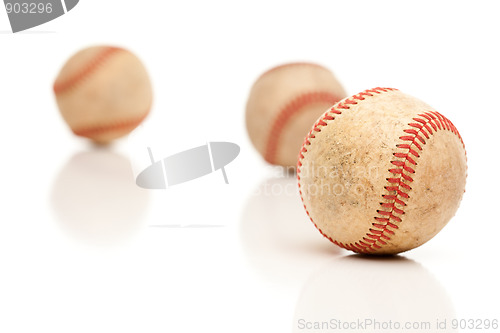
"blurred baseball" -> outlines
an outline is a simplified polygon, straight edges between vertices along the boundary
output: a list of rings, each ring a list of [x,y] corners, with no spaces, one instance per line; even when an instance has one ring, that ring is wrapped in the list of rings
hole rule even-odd
[[[60,112],[74,134],[91,139],[95,142],[104,144],[127,134],[139,125],[148,114],[152,103],[152,89],[150,79],[142,62],[131,52],[122,48],[107,46],[96,46],[84,49],[72,56],[63,67],[57,77],[54,84],[54,91]]]
[[[295,167],[301,145],[311,126],[318,118],[322,114],[335,103],[346,96],[346,93],[331,71],[322,66],[311,63],[290,63],[273,68],[260,76],[251,89],[246,108],[246,124],[249,136],[253,144],[266,161],[272,164]]]
[[[322,235],[341,247],[358,253],[381,254],[394,254],[418,247],[434,237],[454,215],[458,208],[465,188],[466,174],[466,155],[462,138],[453,124],[446,118],[421,101],[392,88],[376,88],[368,90],[337,103],[318,120],[305,140],[299,157],[297,174],[303,203],[309,216]]]

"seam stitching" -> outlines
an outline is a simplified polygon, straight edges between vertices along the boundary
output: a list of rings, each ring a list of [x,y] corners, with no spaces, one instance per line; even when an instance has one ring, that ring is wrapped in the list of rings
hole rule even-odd
[[[340,100],[337,96],[332,93],[324,91],[319,91],[315,92],[310,92],[302,94],[293,99],[280,110],[272,123],[267,142],[264,157],[266,161],[272,164],[276,164],[276,157],[278,149],[278,145],[283,131],[290,119],[302,109],[307,106],[314,103],[321,103],[321,102],[333,104]]]
[[[408,150],[406,153],[393,153],[395,159],[390,162],[396,167],[388,170],[394,176],[386,178],[388,185],[383,188],[389,193],[381,195],[386,201],[380,203],[381,209],[377,210],[378,216],[374,217],[375,221],[372,226],[362,239],[356,242],[347,244],[339,242],[326,235],[313,221],[305,205],[301,189],[300,178],[300,169],[304,155],[307,151],[307,146],[311,145],[311,139],[315,138],[314,132],[321,132],[322,127],[327,126],[327,121],[333,121],[336,115],[342,114],[343,110],[348,110],[352,106],[365,99],[365,96],[372,96],[384,92],[398,90],[391,88],[374,88],[353,96],[336,104],[317,121],[305,139],[300,153],[297,168],[297,176],[299,188],[299,192],[307,214],[312,222],[322,235],[335,244],[345,249],[361,253],[369,253],[377,250],[387,243],[398,228],[404,214],[405,201],[410,198],[407,191],[411,190],[409,183],[414,182],[411,174],[415,174],[416,161],[419,156],[418,152],[422,150],[430,136],[439,130],[448,130],[458,136],[465,150],[465,145],[456,127],[445,117],[436,111],[430,111],[419,114],[412,119],[416,122],[408,124],[409,128],[402,131],[406,133],[398,138],[404,143],[397,143],[396,148]]]
[[[107,47],[92,59],[82,68],[73,75],[64,81],[59,83],[58,82],[54,83],[53,90],[56,96],[67,92],[73,89],[80,83],[87,78],[99,68],[106,61],[113,55],[124,50],[116,47]]]
[[[408,128],[403,130],[404,134],[399,137],[402,143],[397,143],[396,148],[406,151],[393,153],[394,158],[390,163],[395,166],[388,170],[392,177],[386,178],[388,185],[383,187],[388,193],[381,195],[385,202],[380,202],[381,209],[377,210],[378,216],[374,217],[375,221],[372,226],[362,239],[356,242],[347,244],[336,241],[333,242],[343,248],[361,253],[369,253],[382,248],[391,238],[395,234],[395,230],[399,229],[399,225],[403,222],[402,217],[405,213],[406,201],[410,198],[409,194],[412,188],[411,185],[417,164],[419,154],[428,139],[436,132],[442,130],[450,131],[457,136],[465,149],[463,141],[458,131],[451,121],[436,111],[430,111],[419,114],[417,117],[412,118],[413,122],[408,124]]]
[[[139,124],[146,118],[149,113],[149,108],[145,113],[138,117],[124,120],[120,120],[114,123],[105,125],[96,125],[84,127],[72,130],[75,135],[85,137],[91,138],[95,135],[110,131],[123,129],[128,128],[135,128]]]
[[[436,111],[430,111],[419,114],[412,119],[416,122],[408,124],[409,128],[402,131],[406,134],[399,137],[402,142],[397,144],[395,148],[407,150],[406,154],[399,152],[393,154],[396,159],[390,162],[396,167],[388,170],[393,176],[387,179],[388,185],[383,188],[389,193],[381,195],[386,201],[380,203],[382,209],[377,210],[378,216],[373,217],[376,221],[362,239],[356,242],[347,244],[339,242],[326,235],[313,221],[305,205],[300,187],[300,169],[304,155],[307,151],[307,146],[311,144],[311,139],[315,137],[313,132],[320,132],[322,127],[328,124],[325,120],[331,121],[335,119],[334,113],[339,115],[343,112],[337,109],[350,109],[350,105],[356,105],[358,100],[364,100],[364,96],[374,96],[370,93],[379,93],[398,89],[384,88],[375,88],[356,95],[336,105],[317,122],[305,140],[300,154],[297,169],[297,175],[299,186],[299,192],[308,216],[321,234],[335,244],[345,249],[361,253],[369,253],[381,248],[390,240],[402,221],[401,217],[404,213],[405,201],[410,198],[408,192],[412,189],[408,183],[414,182],[411,174],[414,174],[419,154],[426,142],[425,140],[439,130],[448,130],[458,136],[465,150],[465,145],[458,131],[451,121]]]
[[[301,149],[299,153],[299,156],[297,164],[297,177],[300,196],[306,213],[313,224],[320,233],[322,235],[333,243],[342,247],[341,245],[323,232],[317,225],[312,218],[305,204],[301,187],[300,176],[302,164],[304,157],[304,155],[307,151],[307,146],[311,145],[311,141],[315,138],[315,133],[321,132],[322,128],[328,125],[329,122],[335,120],[335,117],[341,115],[345,110],[349,110],[352,105],[358,104],[358,101],[362,101],[367,97],[371,97],[377,94],[390,91],[396,91],[398,89],[377,87],[378,88],[369,89],[338,102],[328,111],[323,114],[313,126],[309,133],[305,138]],[[344,245],[345,249],[349,245]]]

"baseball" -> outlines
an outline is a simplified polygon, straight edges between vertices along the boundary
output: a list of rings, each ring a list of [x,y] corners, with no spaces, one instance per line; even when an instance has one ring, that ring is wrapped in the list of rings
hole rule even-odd
[[[144,65],[134,54],[122,48],[105,46],[97,46],[83,49],[71,57],[62,68],[55,81],[53,88],[60,112],[74,134],[91,139],[96,143],[105,144],[127,134],[139,125],[148,114],[152,103],[152,89],[150,80]]]
[[[395,254],[418,247],[434,237],[456,213],[465,189],[466,175],[466,153],[460,133],[449,120],[422,101],[391,88],[374,88],[340,101],[320,117],[304,140],[297,167],[299,189],[306,212],[321,234],[338,246],[358,253],[373,254]]]
[[[272,164],[290,167],[295,167],[299,151],[305,136],[316,119],[335,103],[346,97],[346,93],[331,71],[320,65],[309,63],[290,63],[273,68],[260,76],[251,89],[246,108],[246,125],[249,136],[253,144],[266,161]]]

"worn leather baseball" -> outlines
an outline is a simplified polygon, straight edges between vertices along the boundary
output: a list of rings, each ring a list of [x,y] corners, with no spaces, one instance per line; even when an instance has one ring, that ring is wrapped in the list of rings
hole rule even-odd
[[[54,91],[60,112],[74,134],[89,138],[98,143],[108,143],[113,140],[127,134],[140,124],[148,114],[152,103],[152,86],[147,72],[141,61],[129,51],[118,47],[102,46],[97,46],[83,49],[71,57],[62,68],[54,83]]]
[[[374,88],[338,102],[316,122],[304,142],[299,158],[297,169],[298,182],[304,206],[310,218],[322,235],[340,247],[360,253],[375,254],[393,254],[409,250],[422,245],[436,235],[456,213],[465,190],[466,172],[466,152],[460,134],[451,122],[422,101],[391,88]]]
[[[297,157],[302,143],[311,126],[321,114],[339,100],[346,97],[346,93],[331,71],[322,66],[311,63],[290,63],[273,68],[260,76],[251,89],[246,108],[246,125],[249,136],[253,144],[266,161],[272,164],[292,167],[296,166]]]

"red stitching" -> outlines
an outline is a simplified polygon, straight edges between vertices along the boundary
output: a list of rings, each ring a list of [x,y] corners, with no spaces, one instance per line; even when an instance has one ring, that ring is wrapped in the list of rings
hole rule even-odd
[[[314,132],[321,132],[321,126],[327,126],[329,122],[334,120],[336,115],[341,115],[344,110],[350,109],[351,105],[355,105],[359,101],[365,100],[365,96],[370,97],[385,92],[397,90],[393,88],[384,88],[378,87],[376,88],[367,90],[337,103],[328,111],[315,123],[307,136],[305,137],[304,142],[300,151],[297,166],[297,176],[300,195],[306,212],[314,226],[317,228],[321,235],[322,235],[333,243],[343,248],[357,252],[366,252],[363,248],[380,248],[379,244],[373,243],[369,245],[365,243],[363,244],[358,243],[346,244],[334,240],[323,232],[316,224],[310,215],[306,206],[305,205],[301,189],[300,178],[300,174],[304,155],[307,151],[307,146],[311,145],[311,139],[315,139]],[[370,238],[375,239],[380,243],[385,243],[381,238],[388,237],[382,233],[379,234],[375,233],[369,235]]]
[[[72,76],[62,82],[55,82],[53,89],[56,95],[63,93],[69,90],[75,86],[80,82],[87,77],[92,73],[101,65],[108,59],[113,55],[120,51],[123,51],[123,49],[115,47],[106,47],[93,59],[87,64]]]
[[[383,187],[388,192],[381,197],[389,202],[380,202],[381,208],[377,212],[379,216],[375,216],[372,226],[362,239],[356,242],[348,244],[337,241],[324,234],[313,221],[305,205],[300,184],[300,170],[307,148],[311,143],[312,133],[321,131],[320,126],[325,126],[329,123],[324,122],[325,117],[332,113],[339,114],[338,109],[346,110],[359,101],[365,95],[371,96],[396,89],[386,88],[376,88],[364,92],[338,103],[318,121],[305,139],[299,155],[297,174],[300,194],[307,214],[320,233],[335,244],[345,249],[360,253],[370,253],[382,248],[399,227],[398,223],[402,223],[402,216],[407,205],[405,201],[410,198],[408,192],[413,188],[404,181],[411,183],[413,179],[411,175],[415,173],[416,159],[420,157],[418,152],[423,149],[422,144],[427,144],[423,136],[427,139],[438,130],[447,130],[457,135],[464,147],[463,141],[457,129],[446,117],[435,111],[431,111],[420,114],[412,120],[418,122],[408,124],[411,128],[402,131],[409,135],[402,135],[399,139],[407,143],[396,144],[396,148],[407,149],[407,153],[393,153],[395,157],[405,159],[390,161],[397,168],[389,169],[393,176],[387,179],[389,186]],[[396,204],[402,207],[396,207]]]
[[[408,144],[399,144],[395,147],[402,149],[408,149],[408,153],[394,153],[393,155],[398,158],[402,158],[405,160],[399,160],[391,161],[392,165],[397,165],[398,169],[390,169],[389,171],[395,174],[395,177],[386,179],[391,184],[398,184],[395,186],[386,186],[385,188],[389,194],[381,196],[390,202],[381,203],[382,209],[376,211],[381,217],[373,217],[377,221],[386,220],[386,224],[382,225],[377,223],[372,224],[375,228],[380,229],[376,234],[372,232],[377,229],[371,229],[367,235],[382,235],[386,233],[394,234],[394,232],[387,227],[398,229],[397,225],[389,221],[391,219],[399,223],[403,221],[400,216],[404,214],[404,209],[397,208],[396,203],[404,208],[406,205],[405,200],[409,198],[409,194],[401,190],[411,191],[411,187],[402,180],[413,182],[413,178],[404,172],[412,174],[416,171],[406,163],[417,165],[416,161],[409,154],[419,158],[418,152],[412,149],[413,144],[418,150],[422,150],[422,146],[416,140],[425,145],[425,141],[420,134],[423,134],[427,139],[439,129],[445,129],[451,131],[458,136],[463,146],[462,139],[455,127],[447,118],[435,111],[431,111],[419,115],[413,119],[421,124],[411,123],[407,125],[418,129],[407,129],[402,132],[412,135],[410,136],[400,136],[401,140],[411,142]],[[376,250],[374,247],[363,249],[368,252],[372,252]],[[388,219],[383,217],[389,216]],[[434,132],[430,129],[434,128]]]
[[[335,119],[335,115],[342,115],[342,109],[348,109],[351,107],[347,104],[356,104],[356,100],[365,100],[364,96],[372,96],[384,92],[398,90],[393,88],[385,88],[377,87],[377,88],[366,90],[365,91],[339,102],[336,104],[328,111],[315,123],[305,139],[299,154],[297,173],[298,180],[300,180],[300,166],[302,166],[302,161],[304,157],[302,153],[307,152],[307,146],[311,144],[310,139],[315,138],[314,132],[321,132],[321,126],[326,126],[328,123],[324,120],[332,121]],[[300,188],[300,182],[299,185]]]
[[[149,113],[149,107],[146,112],[139,117],[134,118],[125,120],[117,121],[116,123],[104,125],[95,125],[81,128],[77,129],[73,129],[73,133],[76,135],[89,138],[93,138],[97,135],[110,131],[123,129],[130,128],[132,129],[139,125],[146,117]]]
[[[264,156],[266,161],[272,164],[276,163],[276,157],[278,149],[279,140],[285,127],[293,116],[306,106],[313,103],[320,102],[328,103],[332,105],[341,99],[329,92],[310,92],[298,96],[290,102],[280,111],[278,113],[272,125],[267,142],[266,149]],[[324,120],[331,120],[333,117],[328,117]],[[327,125],[323,120],[322,124]]]

